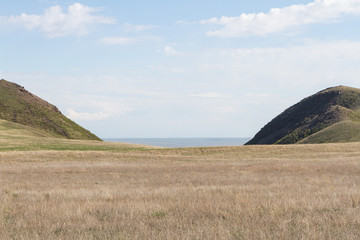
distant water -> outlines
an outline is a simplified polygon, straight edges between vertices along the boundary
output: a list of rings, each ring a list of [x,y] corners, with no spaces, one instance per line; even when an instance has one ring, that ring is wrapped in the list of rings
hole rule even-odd
[[[172,148],[183,147],[195,147],[218,146],[237,146],[244,145],[251,138],[104,138],[103,141],[119,142],[150,145],[164,147]]]

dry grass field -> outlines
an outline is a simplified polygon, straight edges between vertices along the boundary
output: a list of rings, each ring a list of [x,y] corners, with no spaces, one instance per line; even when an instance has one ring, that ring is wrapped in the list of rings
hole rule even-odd
[[[178,149],[124,148],[114,144],[105,149],[106,143],[100,143],[100,150],[79,149],[67,150],[25,150],[19,145],[20,151],[0,150],[0,239],[355,239],[360,239],[360,143],[312,145],[270,146],[252,146]]]

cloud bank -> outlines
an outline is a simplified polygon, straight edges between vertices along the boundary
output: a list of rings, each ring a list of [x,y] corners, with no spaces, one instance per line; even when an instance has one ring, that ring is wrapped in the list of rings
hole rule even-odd
[[[119,36],[121,37],[105,37],[101,39],[100,40],[101,43],[108,45],[130,45],[142,43],[144,42],[159,41],[161,40],[161,38],[156,36],[143,36],[129,37],[125,37]]]
[[[67,12],[64,12],[60,5],[53,6],[45,10],[44,14],[40,15],[36,15],[23,13],[18,16],[0,17],[0,23],[5,24],[10,24],[23,26],[29,30],[38,30],[44,33],[47,37],[52,38],[70,35],[75,35],[79,36],[87,34],[90,32],[91,28],[94,24],[111,24],[115,23],[115,20],[111,18],[102,16],[93,15],[101,9],[86,6],[79,3],[75,3],[67,7]]]
[[[68,118],[75,120],[81,120],[94,121],[107,119],[112,116],[112,114],[108,112],[87,113],[85,112],[76,112],[75,110],[71,109],[67,109],[68,114],[67,115]]]
[[[207,93],[204,93],[192,94],[188,96],[194,97],[211,98],[230,98],[233,96],[224,94],[221,93],[211,92],[205,92]]]
[[[94,96],[81,95],[83,96],[77,96],[78,100],[73,102],[73,106],[74,104],[77,109],[81,109],[78,111],[71,108],[67,108],[67,112],[66,116],[72,120],[76,120],[95,121],[104,120],[115,117],[124,115],[133,109],[121,102],[119,102],[119,99],[105,99],[100,97]],[[93,111],[89,112],[84,109],[84,107],[86,108],[88,103],[90,105],[93,107]]]
[[[304,25],[315,23],[321,23],[340,19],[341,16],[346,15],[356,15],[360,14],[360,0],[316,0],[308,4],[293,5],[282,8],[273,8],[267,13],[262,12],[258,13],[242,14],[236,17],[232,17],[224,16],[220,18],[213,18],[200,21],[203,24],[214,24],[224,26],[217,30],[207,32],[207,36],[213,36],[225,38],[252,36],[265,36],[274,33],[289,30]]]
[[[185,54],[181,52],[168,45],[169,46],[165,46],[164,48],[164,52],[166,56],[182,56]]]
[[[125,30],[125,31],[130,32],[134,31],[137,32],[149,30],[157,28],[159,26],[153,25],[143,25],[145,24],[134,25],[129,23],[125,23],[124,25],[123,23],[123,26]]]

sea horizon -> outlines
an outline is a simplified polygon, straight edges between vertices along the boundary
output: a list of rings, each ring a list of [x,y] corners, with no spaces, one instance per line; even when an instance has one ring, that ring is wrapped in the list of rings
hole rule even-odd
[[[138,144],[150,145],[155,146],[172,148],[191,147],[203,147],[226,146],[240,146],[244,144],[252,138],[233,138],[229,137],[225,138],[215,137],[199,137],[197,138],[102,138],[104,141],[115,142],[129,143]]]

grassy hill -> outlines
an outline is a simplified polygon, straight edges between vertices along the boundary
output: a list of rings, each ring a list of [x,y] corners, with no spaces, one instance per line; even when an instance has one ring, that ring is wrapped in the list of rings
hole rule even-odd
[[[306,143],[318,143],[347,142],[360,141],[360,89],[353,88],[342,86],[329,88],[319,92],[303,100],[289,108],[275,118],[259,131],[252,140],[247,143],[248,145],[255,144],[283,144]]]
[[[30,127],[44,131],[47,135],[55,137],[61,137],[71,139],[101,140],[89,131],[83,128],[63,115],[55,106],[32,94],[19,85],[5,80],[0,80],[0,119],[6,120],[12,122],[21,124]]]

